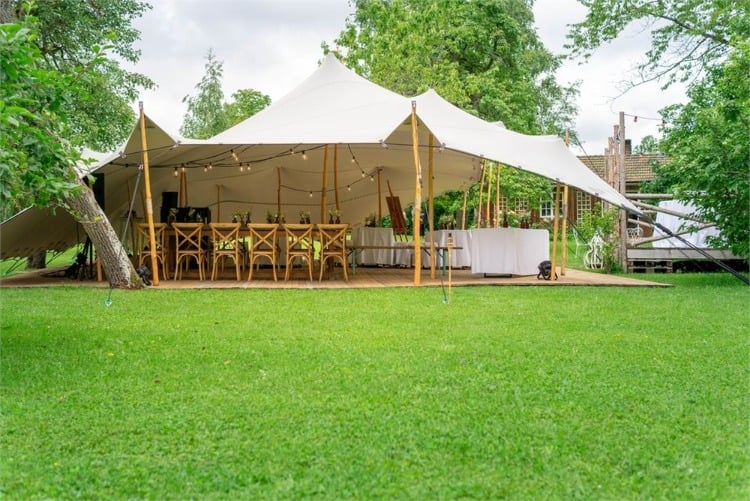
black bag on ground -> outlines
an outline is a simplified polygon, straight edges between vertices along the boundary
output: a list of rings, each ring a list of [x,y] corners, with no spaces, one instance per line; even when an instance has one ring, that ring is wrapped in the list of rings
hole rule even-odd
[[[552,275],[552,264],[550,260],[546,260],[539,263],[538,268],[539,272],[537,276],[538,279],[550,280]],[[557,279],[557,275],[555,272],[555,276]]]

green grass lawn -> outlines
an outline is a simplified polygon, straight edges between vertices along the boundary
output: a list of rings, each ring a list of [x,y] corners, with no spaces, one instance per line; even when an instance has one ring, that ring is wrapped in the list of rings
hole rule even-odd
[[[83,288],[0,289],[2,440],[0,448],[0,496],[5,499],[96,498],[199,499],[382,498],[415,499],[491,498],[538,499],[747,499],[750,495],[749,373],[750,288],[728,275],[649,275],[642,278],[673,282],[673,288],[547,287],[454,287],[449,305],[443,304],[441,289],[313,290],[173,290],[113,291],[111,307],[104,307],[107,290]]]

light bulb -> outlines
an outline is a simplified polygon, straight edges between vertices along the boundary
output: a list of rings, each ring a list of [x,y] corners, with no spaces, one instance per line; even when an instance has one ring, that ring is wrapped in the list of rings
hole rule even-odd
[[[370,175],[370,181],[373,182],[374,182],[374,175]]]
[[[235,162],[239,160],[237,154],[233,151],[235,150],[231,150],[231,156]]]
[[[208,164],[208,168],[209,170],[213,169],[213,167],[212,163],[210,163]]]
[[[305,151],[303,151],[302,156],[303,160],[307,160],[307,156]]]
[[[351,192],[349,191],[351,191],[351,186],[349,185],[347,185],[347,191]]]
[[[351,158],[351,163],[354,164],[356,163],[356,159],[353,155]]]
[[[206,173],[208,172],[208,166],[204,166],[203,170],[205,174]]]
[[[311,190],[309,193],[309,197],[311,198],[313,197],[313,193]]]
[[[241,173],[243,173],[245,169],[243,164],[240,164],[240,165],[239,169]]]
[[[178,177],[178,169],[176,166],[174,169],[174,177]]]

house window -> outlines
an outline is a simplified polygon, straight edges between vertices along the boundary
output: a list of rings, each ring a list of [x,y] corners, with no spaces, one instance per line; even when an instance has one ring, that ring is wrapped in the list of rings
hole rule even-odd
[[[554,217],[553,210],[553,201],[550,199],[541,202],[539,210],[539,214],[542,219],[548,218],[550,219]]]
[[[518,198],[516,199],[515,200],[515,208],[516,212],[521,213],[527,213],[528,211],[528,200],[524,198]]]
[[[579,223],[585,213],[590,213],[592,209],[591,200],[591,196],[587,193],[580,191],[576,191],[576,219]]]

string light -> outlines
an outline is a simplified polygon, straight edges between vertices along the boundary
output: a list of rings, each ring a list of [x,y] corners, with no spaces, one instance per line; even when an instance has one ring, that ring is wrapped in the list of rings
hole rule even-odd
[[[303,149],[302,156],[303,160],[307,160],[307,156],[305,151]]]
[[[211,162],[208,165],[208,169],[211,170],[213,169],[213,166]]]
[[[241,162],[239,168],[239,169],[241,173],[243,173],[245,169],[243,164]]]
[[[230,150],[231,152],[230,154],[234,161],[239,161],[239,159],[237,155],[234,151],[235,150]]]
[[[208,166],[204,166],[203,170],[205,174],[206,173],[208,172]]]
[[[370,177],[370,181],[373,182],[374,182],[374,175],[371,174]]]
[[[353,156],[352,155],[350,162],[353,164],[357,163],[356,162],[356,158]]]
[[[311,198],[313,197],[313,193],[311,190],[309,193],[309,197]]]
[[[176,166],[174,169],[174,177],[178,177],[178,169]]]
[[[350,193],[351,189],[351,185],[347,185],[347,191],[349,191]]]

